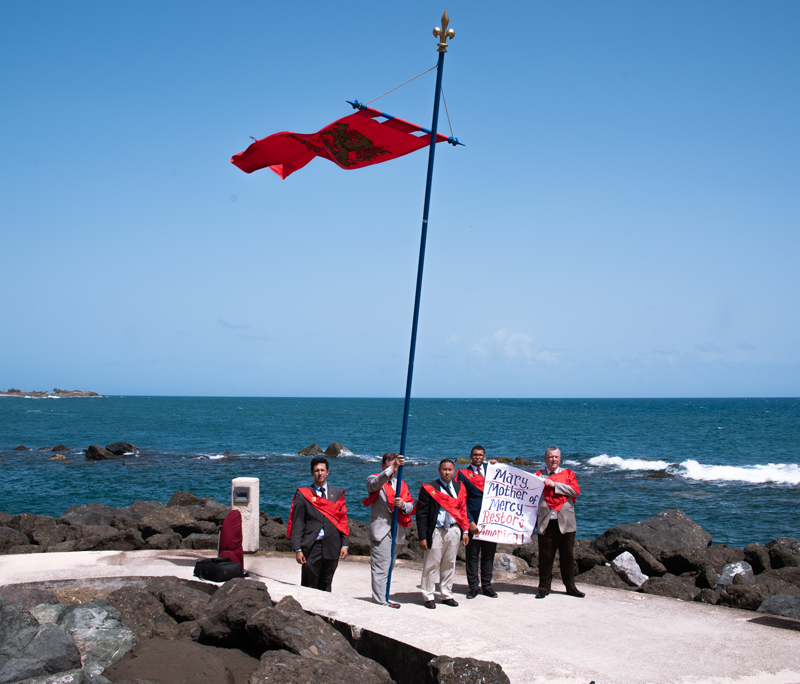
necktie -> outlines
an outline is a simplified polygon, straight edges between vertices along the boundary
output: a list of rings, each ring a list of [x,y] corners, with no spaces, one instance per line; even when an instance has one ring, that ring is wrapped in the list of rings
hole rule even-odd
[[[323,487],[320,488],[319,489],[321,498],[326,499],[326,498],[325,488]]]

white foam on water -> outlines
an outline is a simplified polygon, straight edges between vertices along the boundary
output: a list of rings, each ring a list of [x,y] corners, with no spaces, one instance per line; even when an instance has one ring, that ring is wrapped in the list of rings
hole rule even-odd
[[[679,465],[686,470],[681,475],[689,479],[704,481],[724,481],[758,483],[800,484],[800,465],[794,464],[758,464],[751,466],[738,466],[704,465],[695,460],[686,460]]]
[[[582,464],[578,461],[570,460],[565,460],[563,464],[573,466],[578,466]]]
[[[604,454],[588,459],[588,464],[594,466],[614,466],[622,470],[629,470],[633,471],[640,470],[664,470],[671,464],[666,461],[652,461],[634,458],[627,459],[617,456],[612,457]]]

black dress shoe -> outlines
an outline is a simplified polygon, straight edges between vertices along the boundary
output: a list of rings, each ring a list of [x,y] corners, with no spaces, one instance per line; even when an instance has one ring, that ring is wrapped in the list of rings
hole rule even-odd
[[[436,605],[434,601],[433,600],[429,600],[424,602],[424,607],[430,609],[435,609]]]
[[[401,604],[393,602],[387,602],[387,606],[394,609],[399,609],[401,606]]]
[[[485,588],[482,593],[488,597],[494,598],[497,598],[498,596],[497,592],[495,591],[490,587],[491,588]]]
[[[449,598],[442,601],[442,604],[445,605],[452,607],[458,607],[459,604],[453,599]]]
[[[546,597],[549,593],[548,591],[542,590],[540,589],[535,596],[536,599],[542,599]]]
[[[576,588],[571,588],[566,590],[567,594],[574,597],[581,598],[585,597],[585,593],[580,591]]]
[[[479,593],[477,589],[474,589],[470,588],[467,593],[466,596],[467,599],[474,599],[478,594]]]

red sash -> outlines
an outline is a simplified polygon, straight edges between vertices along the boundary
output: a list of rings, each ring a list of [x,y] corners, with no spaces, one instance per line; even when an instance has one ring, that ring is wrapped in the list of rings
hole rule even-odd
[[[571,469],[564,469],[559,473],[552,475],[543,475],[541,470],[537,471],[535,475],[557,482],[569,485],[575,490],[577,496],[581,491],[574,473]],[[569,498],[573,498],[573,505],[577,497],[568,497],[564,495],[556,495],[553,487],[545,486],[543,496],[545,503],[553,510],[558,511]]]
[[[458,471],[460,477],[462,475],[468,478],[469,482],[479,489],[483,492],[485,485],[485,479],[483,476],[469,468],[465,468]]]
[[[394,500],[396,497],[394,489],[388,482],[383,485],[382,489],[386,492],[387,501],[390,512],[394,512]],[[401,481],[400,497],[404,502],[413,503],[414,499],[411,496],[405,481]],[[398,523],[405,528],[410,527],[412,516],[401,511],[398,515]],[[376,500],[380,493],[381,489],[379,489],[362,501],[363,506],[370,506]],[[375,476],[380,475],[376,473]]]
[[[453,498],[448,494],[437,489],[429,484],[423,484],[420,492],[420,496],[423,489],[443,508],[451,515],[462,530],[466,532],[469,528],[469,522],[466,510],[466,490],[463,484],[460,488],[457,498]]]
[[[349,528],[344,491],[338,501],[332,501],[318,496],[308,488],[300,488],[296,491],[301,494],[344,535],[349,535]],[[295,494],[290,510],[287,528],[287,537],[291,537],[293,508],[297,494]]]

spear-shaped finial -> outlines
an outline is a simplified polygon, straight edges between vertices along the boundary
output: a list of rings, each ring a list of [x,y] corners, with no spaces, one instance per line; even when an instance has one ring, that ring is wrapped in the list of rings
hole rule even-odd
[[[438,38],[440,37],[440,41],[438,44],[438,52],[447,52],[447,38],[453,39],[455,34],[454,29],[448,29],[449,21],[449,16],[447,11],[445,11],[441,20],[441,28],[437,26],[433,30],[433,35]]]

